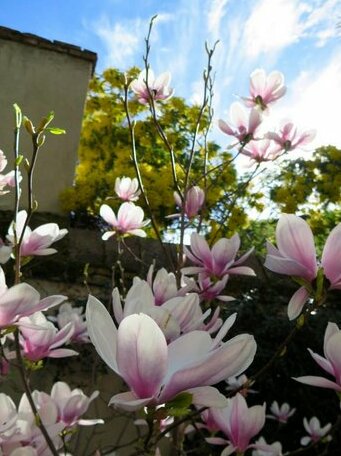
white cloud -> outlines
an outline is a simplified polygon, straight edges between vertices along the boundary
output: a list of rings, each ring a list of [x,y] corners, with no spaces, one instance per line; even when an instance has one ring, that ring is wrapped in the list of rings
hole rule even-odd
[[[95,23],[93,25],[94,32],[101,38],[107,50],[105,58],[105,65],[118,67],[122,69],[125,69],[137,63],[135,58],[138,51],[141,50],[141,42],[143,44],[143,39],[146,32],[146,23],[139,18],[123,22],[116,22],[112,24],[106,16],[102,16],[102,18]]]
[[[244,40],[244,52],[247,57],[252,58],[256,58],[261,54],[276,53],[291,44],[298,41],[304,30],[304,26],[301,20],[302,15],[308,11],[308,6],[304,3],[300,3],[296,0],[261,0],[256,4],[245,25]]]
[[[226,13],[226,6],[229,0],[212,0],[209,5],[209,9],[207,15],[207,21],[208,31],[212,36],[214,40],[219,39],[221,22],[224,17]]]
[[[243,52],[248,59],[255,59],[262,54],[266,55],[275,56],[287,47],[305,38],[310,38],[315,40],[316,46],[324,46],[329,39],[336,36],[338,32],[336,25],[336,20],[335,11],[341,7],[341,0],[312,0],[308,1],[294,0],[258,0],[245,24],[243,40]]]

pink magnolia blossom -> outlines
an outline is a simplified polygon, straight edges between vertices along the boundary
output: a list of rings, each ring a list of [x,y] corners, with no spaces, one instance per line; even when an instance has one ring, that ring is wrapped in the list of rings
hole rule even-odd
[[[276,237],[277,249],[271,244],[267,242],[267,254],[265,264],[267,268],[274,272],[304,279],[307,283],[307,286],[301,286],[295,293],[291,299],[288,306],[288,316],[290,320],[297,318],[300,314],[304,306],[310,295],[309,284],[311,284],[317,276],[318,270],[318,266],[314,242],[313,235],[309,226],[303,219],[292,214],[283,214],[278,222],[276,230]],[[341,289],[341,264],[340,260],[341,246],[341,222],[332,230],[327,239],[323,251],[321,261],[324,275],[328,280],[330,285],[329,289]]]
[[[20,341],[24,357],[32,361],[37,361],[47,357],[56,358],[78,355],[76,351],[59,347],[65,343],[69,342],[74,330],[72,323],[68,323],[63,329],[59,330],[39,311],[28,317],[21,318],[19,322],[21,336]]]
[[[268,105],[276,101],[280,98],[283,97],[286,92],[286,88],[284,85],[284,78],[283,74],[277,71],[273,71],[267,76],[263,69],[257,69],[250,74],[250,97],[242,97],[245,105],[250,108],[255,107],[259,107],[263,111],[267,109]]]
[[[316,132],[317,131],[313,130],[303,132],[299,132],[292,122],[286,122],[282,127],[278,133],[274,132],[270,132],[266,134],[266,137],[274,141],[279,147],[285,151],[291,151],[297,148],[307,144],[315,138]]]
[[[111,226],[112,230],[104,233],[101,239],[106,240],[115,234],[126,235],[130,234],[142,237],[146,237],[146,233],[141,229],[149,223],[149,220],[143,220],[144,216],[144,212],[142,208],[131,202],[125,202],[120,207],[116,216],[112,209],[106,204],[102,205],[100,209],[100,216]]]
[[[223,238],[217,241],[211,250],[205,238],[196,233],[192,233],[191,238],[191,251],[186,246],[184,250],[188,259],[198,266],[183,267],[182,272],[185,274],[193,274],[202,273],[215,279],[221,279],[225,276],[230,274],[255,275],[254,271],[250,267],[244,266],[240,266],[249,256],[254,249],[251,249],[236,261],[236,256],[240,246],[240,239],[237,233],[229,239]]]
[[[22,395],[18,408],[18,417],[16,425],[17,429],[12,439],[2,445],[5,455],[13,455],[12,451],[15,450],[18,456],[31,456],[31,454],[35,456],[48,456],[51,452],[48,448],[44,437],[36,423],[36,419],[33,413],[29,402],[25,393]],[[62,441],[59,435],[63,430],[65,426],[57,421],[57,409],[55,403],[47,393],[36,391],[32,391],[32,397],[40,417],[44,425],[56,448],[62,448]],[[25,453],[24,449],[33,447],[36,453]]]
[[[204,314],[201,310],[199,296],[195,293],[189,293],[185,296],[176,296],[167,300],[158,306],[148,283],[135,276],[133,285],[129,290],[125,299],[124,308],[122,305],[119,293],[117,288],[114,289],[112,294],[114,317],[119,324],[127,316],[141,312],[148,315],[155,320],[164,334],[168,342],[177,338],[182,334],[197,330],[206,330],[210,333],[217,331],[222,326],[222,321],[219,317],[219,310],[214,313],[210,321],[204,322],[210,315],[212,309],[208,309]]]
[[[0,149],[0,196],[5,194],[9,192],[5,188],[6,186],[13,187],[15,186],[15,180],[14,171],[12,171],[6,174],[1,174],[7,165],[7,160],[5,154]],[[19,183],[21,180],[21,175],[19,172],[18,175]]]
[[[226,407],[218,409],[211,408],[211,416],[220,430],[227,436],[228,440],[224,442],[229,444],[222,453],[222,456],[227,456],[235,452],[240,453],[244,453],[248,448],[252,448],[250,441],[263,427],[265,423],[265,402],[262,406],[258,405],[248,408],[245,398],[241,394],[237,393],[233,398],[229,399]],[[209,443],[218,444],[224,443],[222,439],[210,438],[206,439]]]
[[[59,311],[56,319],[59,329],[64,328],[68,323],[72,323],[74,330],[69,341],[77,343],[85,343],[89,342],[87,331],[87,327],[85,319],[85,315],[82,307],[74,307],[69,303],[64,303],[59,307]]]
[[[197,216],[204,203],[205,199],[205,192],[198,186],[194,186],[189,188],[185,196],[184,207],[184,214],[190,219]],[[178,193],[174,191],[174,197],[176,205],[180,208],[182,208],[183,204],[181,199]]]
[[[38,292],[31,286],[25,283],[21,283],[7,289],[4,273],[0,266],[0,329],[12,325],[17,325],[20,318],[31,315],[35,312],[53,307],[59,304],[67,298],[61,295],[56,295],[45,298],[41,300]]]
[[[0,449],[1,447],[1,442],[10,439],[16,431],[16,427],[15,427],[17,420],[17,410],[15,405],[13,401],[9,396],[4,393],[0,393]]]
[[[260,437],[251,447],[256,449],[252,451],[252,456],[283,456],[282,450],[282,446],[280,442],[275,442],[271,444],[268,444],[263,437]]]
[[[140,193],[139,186],[137,178],[132,179],[128,177],[117,177],[115,181],[115,191],[119,198],[125,201],[134,201],[138,200]]]
[[[281,423],[286,423],[291,416],[295,413],[296,409],[295,407],[291,409],[289,404],[287,403],[283,403],[280,407],[277,401],[274,401],[271,405],[270,407],[271,415],[267,415],[267,419],[268,418],[276,420]]]
[[[322,428],[321,427],[320,423],[317,417],[312,417],[308,422],[307,418],[304,418],[303,423],[305,429],[309,435],[301,438],[301,445],[305,446],[313,443],[317,442],[327,435],[330,430],[332,426],[330,422]],[[331,436],[327,436],[327,440],[331,440]]]
[[[332,381],[323,377],[313,376],[303,376],[294,379],[300,382],[314,386],[333,389],[338,392],[341,392],[341,331],[335,323],[329,322],[326,329],[324,339],[324,352],[325,358],[315,353],[310,349],[308,349],[311,355],[318,365],[330,375],[334,377],[335,381]]]
[[[64,382],[58,382],[53,385],[51,392],[51,397],[57,406],[58,416],[58,421],[62,422],[67,427],[71,427],[76,424],[83,425],[88,425],[101,424],[105,421],[101,419],[80,419],[80,416],[84,414],[88,409],[91,402],[99,395],[98,391],[93,392],[90,397],[86,396],[81,389],[77,389],[71,390],[68,384]]]
[[[164,334],[152,318],[144,314],[133,314],[123,319],[117,329],[105,307],[96,298],[89,296],[86,313],[90,338],[98,353],[109,367],[124,379],[130,388],[129,392],[117,394],[110,400],[110,404],[132,411],[148,405],[157,405],[166,403],[183,391],[192,395],[192,403],[201,406],[224,406],[224,398],[212,385],[231,375],[237,375],[246,369],[252,361],[256,350],[256,344],[252,335],[245,334],[239,335],[225,343],[221,343],[222,333],[212,340],[208,333],[203,331],[193,331],[182,336],[167,345]]]
[[[228,385],[226,388],[226,391],[236,391],[236,390],[246,398],[249,393],[256,393],[258,392],[252,389],[248,386],[250,382],[245,374],[243,374],[237,377],[231,377],[225,380]]]
[[[28,226],[25,229],[20,248],[20,255],[24,257],[31,256],[43,256],[52,254],[57,252],[55,248],[50,248],[51,244],[63,238],[68,232],[66,229],[59,229],[58,225],[54,223],[48,223],[40,226],[32,231]],[[19,240],[22,234],[27,216],[27,212],[24,209],[17,214],[16,227],[16,232],[17,240]],[[7,238],[11,245],[15,245],[14,224],[12,223],[9,228]]]
[[[280,147],[275,143],[267,139],[264,139],[255,141],[255,140],[251,141],[242,149],[241,153],[249,157],[253,162],[260,163],[266,161],[272,161],[276,159],[279,155],[281,151]]]
[[[204,273],[199,273],[197,282],[193,290],[199,294],[200,300],[209,301],[216,299],[225,302],[229,302],[234,300],[235,298],[225,295],[221,294],[225,290],[228,279],[228,275],[225,275],[221,280],[212,279]]]
[[[151,97],[154,101],[160,100],[166,100],[172,97],[174,90],[169,87],[170,82],[171,78],[171,74],[168,72],[163,73],[159,76],[156,79],[153,72],[150,68],[148,71],[148,77],[145,69],[140,73],[137,79],[133,80],[130,85],[130,87],[137,96],[139,102],[143,104],[148,104]]]
[[[248,113],[239,102],[234,102],[231,106],[230,110],[230,114],[231,124],[224,121],[220,119],[218,122],[218,126],[222,132],[230,136],[237,138],[239,142],[243,145],[247,144],[250,140],[254,139],[255,134],[262,121],[261,113],[256,109],[252,109]]]
[[[166,301],[172,298],[177,296],[186,294],[187,291],[191,291],[188,286],[184,292],[178,290],[177,285],[176,278],[174,273],[170,273],[164,268],[162,268],[156,272],[155,276],[153,279],[154,271],[154,265],[151,265],[148,271],[147,278],[147,282],[154,296],[155,304],[158,306],[162,304]]]

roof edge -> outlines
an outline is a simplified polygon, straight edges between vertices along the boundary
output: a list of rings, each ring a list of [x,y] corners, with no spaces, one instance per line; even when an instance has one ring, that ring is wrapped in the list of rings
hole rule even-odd
[[[49,40],[33,34],[20,32],[16,30],[1,26],[0,27],[0,39],[21,43],[32,46],[65,54],[88,61],[88,62],[92,63],[92,74],[94,73],[97,60],[97,55],[96,53],[86,49],[82,49],[81,47],[55,40]]]

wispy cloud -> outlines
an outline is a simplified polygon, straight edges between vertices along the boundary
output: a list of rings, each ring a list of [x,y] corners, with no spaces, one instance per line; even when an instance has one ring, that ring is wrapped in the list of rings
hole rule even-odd
[[[341,148],[340,125],[341,85],[341,51],[334,54],[323,68],[319,69],[301,72],[290,86],[288,96],[284,99],[281,107],[276,110],[276,117],[288,118],[291,117],[294,123],[307,129],[315,128],[317,131],[317,135],[312,146],[317,147],[331,144]]]
[[[277,53],[289,45],[298,41],[305,28],[301,17],[308,12],[310,7],[305,3],[301,3],[296,0],[260,0],[254,7],[245,25],[243,49],[245,55],[249,58],[255,59],[261,54]]]
[[[341,8],[341,0],[315,0],[311,1],[289,0],[260,0],[254,6],[245,24],[243,42],[243,52],[248,59],[255,59],[261,55],[269,54],[273,56],[280,54],[287,47],[303,39],[312,39],[316,46],[324,46],[328,40],[337,35],[338,31],[336,25],[335,11],[337,11],[337,7]]]
[[[207,22],[208,32],[212,37],[213,41],[219,39],[220,35],[220,28],[221,22],[225,16],[226,12],[226,6],[229,0],[212,0],[209,5],[209,9],[207,13]]]
[[[146,23],[139,18],[118,22],[112,23],[107,16],[103,16],[92,25],[94,33],[103,41],[106,50],[104,61],[105,66],[113,66],[125,69],[132,65],[136,64],[136,55],[141,49],[143,45],[143,39],[146,29]]]

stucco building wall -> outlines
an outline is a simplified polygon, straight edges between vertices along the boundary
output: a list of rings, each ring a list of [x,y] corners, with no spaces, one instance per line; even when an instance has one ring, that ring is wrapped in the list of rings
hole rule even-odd
[[[52,125],[66,129],[67,135],[48,135],[46,143],[41,150],[35,175],[34,196],[39,203],[39,211],[60,213],[58,198],[61,190],[73,183],[85,99],[89,81],[94,70],[97,57],[95,53],[83,50],[73,45],[43,39],[34,35],[20,33],[0,26],[0,62],[1,74],[0,97],[0,147],[11,162],[13,155],[13,135],[14,123],[13,104],[17,102],[24,114],[37,124],[41,118],[51,111],[56,114]],[[22,129],[20,151],[30,159],[31,153],[30,136]],[[0,209],[7,210],[13,208],[13,191],[11,194],[1,198]],[[22,184],[24,207],[25,201],[25,179]]]

